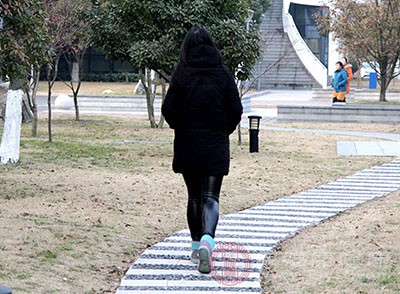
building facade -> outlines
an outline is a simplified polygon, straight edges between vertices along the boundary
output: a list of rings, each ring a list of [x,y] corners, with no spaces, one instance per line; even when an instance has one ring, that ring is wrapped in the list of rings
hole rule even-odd
[[[255,87],[259,90],[275,88],[290,88],[294,89],[309,88],[327,88],[333,69],[334,64],[339,58],[336,44],[330,35],[321,35],[317,28],[314,15],[325,13],[329,6],[323,5],[321,0],[272,0],[269,10],[265,13],[260,27],[263,38],[263,54],[254,71],[255,81]]]

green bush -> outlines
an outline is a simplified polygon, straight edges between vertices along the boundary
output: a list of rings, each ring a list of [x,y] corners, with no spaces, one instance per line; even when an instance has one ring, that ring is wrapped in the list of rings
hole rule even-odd
[[[82,77],[82,81],[101,82],[137,82],[140,76],[136,73],[87,73]]]

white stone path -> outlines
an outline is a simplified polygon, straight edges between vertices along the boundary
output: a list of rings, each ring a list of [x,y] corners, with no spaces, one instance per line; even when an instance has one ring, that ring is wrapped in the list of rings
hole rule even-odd
[[[284,197],[274,201],[233,214],[223,216],[220,220],[217,228],[216,237],[217,246],[214,255],[214,271],[208,275],[200,274],[189,259],[190,251],[190,238],[188,230],[183,230],[176,233],[148,249],[133,263],[122,279],[117,294],[144,293],[180,293],[184,294],[217,293],[261,293],[260,276],[265,256],[282,241],[307,227],[317,224],[346,210],[378,197],[382,197],[400,189],[400,157],[391,162],[363,170],[352,175],[291,196]]]

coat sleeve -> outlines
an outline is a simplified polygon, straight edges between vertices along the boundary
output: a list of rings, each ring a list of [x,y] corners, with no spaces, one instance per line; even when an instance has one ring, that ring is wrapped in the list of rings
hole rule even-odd
[[[348,81],[351,81],[353,78],[353,74],[352,67],[349,63],[346,67],[346,71],[348,75]]]
[[[348,75],[346,71],[344,69],[342,72],[342,78],[344,78],[340,81],[339,81],[337,86],[339,87],[342,86],[346,85],[346,84],[348,80]]]
[[[243,111],[243,109],[237,86],[233,78],[233,76],[228,83],[225,107],[225,109],[228,125],[228,133],[230,134],[234,132],[239,122],[240,122]]]
[[[171,83],[161,108],[162,113],[170,127],[170,128],[174,129],[179,128],[180,116],[179,90],[179,86],[177,83],[173,82],[174,83]]]

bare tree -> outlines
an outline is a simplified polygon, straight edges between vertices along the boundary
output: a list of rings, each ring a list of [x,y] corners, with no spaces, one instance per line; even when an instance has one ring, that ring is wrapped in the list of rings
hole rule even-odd
[[[64,55],[68,64],[68,68],[71,78],[69,81],[63,81],[72,91],[75,110],[75,118],[77,122],[79,119],[78,94],[80,89],[83,70],[83,63],[85,54],[91,43],[92,30],[91,29],[90,18],[84,16],[92,6],[90,2],[82,0],[70,0],[68,1],[64,1],[64,9],[67,10],[70,17],[68,19],[70,23],[69,30],[70,39],[66,41],[66,50]]]
[[[390,83],[399,73],[395,71],[396,65],[399,59],[400,53],[400,44],[399,40],[400,34],[400,0],[367,0],[363,1],[345,0],[331,0],[330,13],[318,20],[319,29],[332,32],[334,36],[345,49],[351,51],[358,59],[369,63],[378,74],[380,86],[380,92],[379,101],[386,101],[386,91]]]
[[[27,101],[29,105],[28,106],[32,113],[32,117],[31,134],[32,138],[37,136],[38,116],[37,104],[36,100],[37,92],[39,84],[40,72],[40,67],[39,63],[36,63],[33,67],[32,65],[31,75],[29,83],[26,84],[26,89],[24,90],[27,96]]]
[[[79,113],[78,100],[78,94],[81,86],[81,82],[83,67],[83,62],[86,50],[88,47],[87,45],[85,48],[79,49],[74,48],[70,48],[65,55],[69,70],[71,78],[69,81],[63,81],[71,90],[73,95],[74,106],[75,110],[75,121],[79,121],[80,117]]]
[[[61,0],[55,1],[47,0],[45,3],[45,9],[48,15],[49,33],[51,37],[51,42],[50,44],[54,53],[52,57],[53,62],[47,66],[47,75],[48,95],[47,99],[48,113],[48,141],[52,143],[52,114],[51,103],[52,89],[58,77],[58,67],[60,58],[64,53],[75,31],[74,26],[71,22],[72,15],[70,9],[68,9],[68,0]]]
[[[156,97],[156,89],[159,84],[162,86],[162,101],[164,100],[166,93],[166,87],[164,78],[156,78],[157,73],[156,72],[146,68],[145,70],[140,70],[139,72],[140,82],[144,89],[146,96],[147,107],[148,117],[150,124],[151,128],[162,128],[164,120],[162,114],[158,123],[156,122],[155,113],[155,109],[154,104]]]

